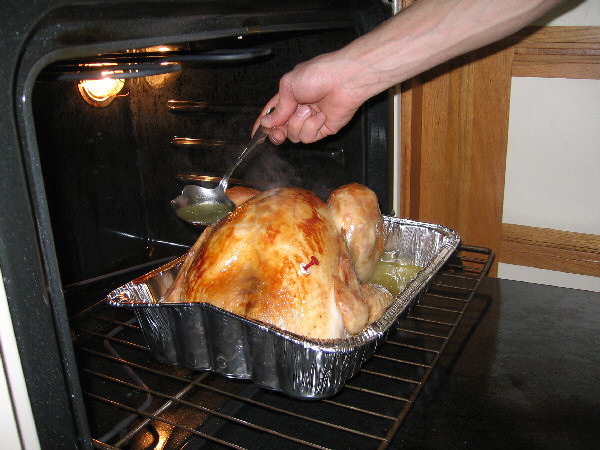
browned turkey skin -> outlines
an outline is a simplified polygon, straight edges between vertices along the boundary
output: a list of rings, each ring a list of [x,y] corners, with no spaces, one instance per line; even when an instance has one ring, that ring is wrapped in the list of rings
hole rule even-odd
[[[241,188],[233,188],[226,193],[236,204],[235,210],[213,228],[207,228],[189,252],[179,274],[164,301],[173,302],[206,302],[241,316],[264,322],[305,337],[322,339],[341,338],[358,333],[367,325],[378,318],[392,301],[391,294],[380,286],[367,283],[383,250],[383,221],[375,194],[364,186],[352,182],[334,191],[326,204],[311,192],[300,188],[279,188],[259,193]]]

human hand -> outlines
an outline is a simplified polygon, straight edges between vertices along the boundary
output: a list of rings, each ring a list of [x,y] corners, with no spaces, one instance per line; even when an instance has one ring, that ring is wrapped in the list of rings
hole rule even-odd
[[[360,89],[350,88],[346,81],[353,75],[350,62],[340,58],[337,52],[322,55],[299,65],[280,79],[279,91],[265,106],[260,117],[255,123],[253,133],[260,124],[271,129],[270,140],[277,145],[283,143],[286,138],[293,142],[311,143],[338,132],[342,127],[348,123],[357,110],[366,99],[361,96]],[[264,115],[272,107],[276,108],[272,113]]]

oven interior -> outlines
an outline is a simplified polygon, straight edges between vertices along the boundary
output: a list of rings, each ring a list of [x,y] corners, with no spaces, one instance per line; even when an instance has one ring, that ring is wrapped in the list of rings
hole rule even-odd
[[[183,222],[171,211],[170,202],[186,184],[215,185],[249,140],[252,127],[266,101],[274,95],[280,77],[298,62],[339,47],[357,35],[353,29],[335,29],[285,32],[229,37],[155,47],[55,63],[42,72],[33,90],[33,110],[39,154],[62,282],[66,286],[144,263],[182,254],[196,239],[202,229]],[[279,147],[267,142],[236,170],[231,185],[241,184],[262,190],[282,186],[302,186],[326,199],[333,189],[351,181],[369,183],[366,162],[370,153],[379,151],[367,146],[364,112],[338,135],[311,146],[287,142]],[[128,65],[143,73],[142,65],[170,68],[177,64],[182,68],[171,73],[124,79],[123,88],[107,106],[94,106],[85,101],[79,81],[70,81],[71,76],[91,76],[94,66],[82,74],[77,72],[82,64],[109,64]],[[385,212],[386,191],[380,194]],[[387,149],[387,142],[381,141],[378,146]],[[380,172],[387,172],[387,165],[382,165]],[[169,64],[157,61],[179,61]]]
[[[106,306],[103,299],[111,290],[185,252],[202,230],[178,219],[168,205],[186,184],[214,185],[250,138],[250,131],[264,104],[276,91],[279,78],[297,64],[319,54],[339,48],[382,21],[388,15],[377,2],[338,3],[234,2],[224,4],[187,2],[176,7],[74,7],[52,12],[36,32],[38,36],[23,53],[23,86],[32,72],[31,115],[22,121],[29,172],[37,201],[34,205],[54,310],[65,307],[76,370],[85,413],[81,434],[97,448],[324,448],[387,447],[424,384],[490,264],[491,255],[482,249],[462,249],[471,256],[456,258],[440,275],[438,294],[427,297],[392,335],[380,354],[335,398],[317,402],[295,400],[242,381],[157,363],[150,355],[131,311]],[[390,213],[390,163],[388,127],[388,97],[384,94],[366,103],[345,130],[314,145],[268,143],[235,173],[232,183],[264,189],[288,185],[308,188],[324,199],[338,186],[355,180],[376,191],[383,213]],[[80,82],[110,70],[123,75],[123,87],[109,101],[86,97]]]

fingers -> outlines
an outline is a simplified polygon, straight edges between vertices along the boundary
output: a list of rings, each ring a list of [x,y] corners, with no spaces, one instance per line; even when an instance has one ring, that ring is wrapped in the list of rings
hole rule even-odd
[[[271,108],[275,108],[278,102],[279,94],[276,94],[264,107],[259,116],[256,120],[253,126],[251,135],[253,135],[261,124],[268,128],[272,128],[273,126],[268,124],[271,120],[271,116],[266,114]],[[266,124],[261,122],[267,117]]]
[[[274,144],[279,145],[283,143],[287,138],[287,122],[289,115],[294,112],[297,106],[297,104],[293,101],[282,101],[279,92],[265,105],[260,115],[254,123],[252,131],[253,136],[259,126],[263,126],[272,130],[270,133],[269,138]],[[290,114],[286,112],[290,110],[290,105],[292,105]],[[274,109],[269,113],[268,113],[270,109]]]
[[[276,145],[282,144],[288,138],[285,131],[285,127],[276,127],[271,129],[269,136],[270,141]],[[261,124],[261,116],[256,121],[252,129],[251,135],[253,136],[258,128]]]
[[[283,128],[277,127],[278,128],[273,128],[269,135],[269,138],[272,143],[276,145],[279,145],[286,141],[287,136]]]
[[[326,117],[323,112],[317,112],[307,105],[300,105],[295,114],[290,117],[287,127],[287,136],[290,141],[295,143],[299,142],[308,143],[312,143],[324,137],[329,134],[324,132]]]
[[[299,105],[294,114],[290,116],[288,122],[282,126],[273,127],[268,138],[276,145],[282,144],[287,139],[295,143],[301,142],[306,143],[312,143],[333,133],[325,126],[326,118],[324,112],[317,112],[308,105]],[[267,116],[262,116],[260,120],[262,126]],[[256,121],[254,131],[258,128],[259,120]],[[266,123],[272,123],[269,119]]]
[[[326,129],[325,124],[326,120],[326,116],[323,112],[319,112],[306,120],[303,126],[300,134],[300,138],[302,142],[307,143],[312,143],[323,138],[330,134],[325,132]]]
[[[325,125],[326,117],[318,105],[318,101],[322,98],[320,94],[310,100],[305,104],[299,104],[293,90],[294,86],[292,73],[288,73],[281,78],[279,86],[279,92],[266,104],[260,117],[254,124],[253,133],[261,125],[267,128],[271,128],[270,139],[274,144],[281,144],[287,139],[295,143],[301,142],[306,143],[311,143],[333,133]],[[271,107],[275,108],[271,113],[265,114]]]
[[[304,123],[308,118],[312,116],[313,112],[309,105],[299,105],[295,111],[295,113],[290,116],[287,123],[287,136],[290,141],[296,143],[300,141],[300,132]]]
[[[278,93],[275,95],[267,105],[267,109],[272,102],[275,109],[272,113],[261,118],[262,125],[268,127],[282,127],[286,125],[289,119],[296,111],[298,106],[298,102],[293,92],[292,77],[291,73],[286,73],[280,80]]]

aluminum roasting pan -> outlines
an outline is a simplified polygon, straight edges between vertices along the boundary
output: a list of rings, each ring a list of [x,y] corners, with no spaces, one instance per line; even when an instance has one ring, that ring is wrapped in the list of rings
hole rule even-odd
[[[160,303],[161,298],[176,276],[183,261],[181,257],[111,292],[107,297],[108,303],[113,306],[133,308],[149,348],[154,357],[163,363],[176,364],[195,370],[208,370],[230,378],[250,379],[259,386],[279,391],[295,398],[318,399],[329,397],[340,391],[348,379],[357,374],[364,362],[373,356],[376,350],[385,340],[389,331],[427,289],[433,277],[456,249],[461,239],[457,233],[443,226],[384,216],[387,234],[385,251],[393,251],[398,262],[424,267],[397,297],[380,319],[366,327],[360,334],[345,339],[327,340],[310,339],[284,331],[266,324],[235,315],[206,303]]]

